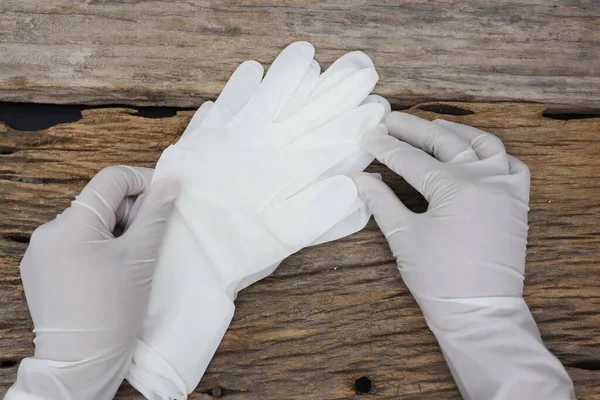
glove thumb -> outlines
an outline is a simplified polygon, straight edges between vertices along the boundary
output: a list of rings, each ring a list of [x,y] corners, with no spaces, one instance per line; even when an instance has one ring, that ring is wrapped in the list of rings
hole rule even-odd
[[[174,200],[178,197],[180,190],[179,182],[175,176],[167,176],[154,181],[146,193],[138,199],[139,203],[139,207],[133,220],[130,225],[122,236],[122,239],[137,248],[146,255],[147,258],[156,258],[165,231],[166,225]]]
[[[398,199],[394,193],[382,180],[380,175],[365,173],[360,173],[353,176],[359,195],[367,205],[384,235],[389,239],[392,234],[401,230],[408,230],[413,213]]]

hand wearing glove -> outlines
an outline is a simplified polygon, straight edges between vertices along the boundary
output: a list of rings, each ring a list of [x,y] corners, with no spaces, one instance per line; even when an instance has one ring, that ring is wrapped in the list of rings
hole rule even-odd
[[[528,227],[529,171],[525,164],[507,154],[502,143],[497,137],[472,127],[441,120],[430,122],[408,114],[394,112],[385,121],[391,136],[374,132],[364,135],[361,140],[362,145],[381,162],[400,175],[429,201],[428,211],[422,214],[410,212],[383,182],[369,174],[362,174],[355,179],[360,195],[367,203],[388,241],[403,279],[420,306],[427,322],[437,339],[464,399],[574,399],[572,382],[561,364],[543,345],[537,327],[522,296]]]
[[[20,365],[16,382],[6,395],[6,400],[52,399],[71,400],[94,399],[112,399],[130,366],[132,350],[147,309],[152,277],[169,210],[179,190],[179,183],[169,176],[158,180],[149,188],[153,173],[153,169],[119,166],[105,168],[93,178],[67,209],[55,219],[36,229],[20,266],[22,279],[36,334],[34,357],[24,359]],[[134,218],[131,212],[135,195],[140,195],[139,207]],[[126,225],[130,225],[121,236],[115,238],[112,232]]]
[[[177,175],[182,183],[182,192],[170,217],[155,276],[150,304],[127,380],[149,399],[182,399],[195,389],[227,328],[234,312],[233,301],[240,290],[270,274],[283,259],[304,247],[351,233],[362,228],[369,217],[357,195],[354,183],[341,173],[360,171],[373,159],[361,149],[358,140],[360,131],[377,128],[386,108],[376,101],[361,105],[377,82],[377,75],[369,58],[363,53],[350,53],[320,76],[320,66],[313,60],[314,48],[304,41],[289,45],[274,62],[263,80],[261,66],[255,62],[244,62],[236,71],[215,103],[204,105],[196,114],[179,142],[165,150],[157,166],[157,176],[166,173]]]

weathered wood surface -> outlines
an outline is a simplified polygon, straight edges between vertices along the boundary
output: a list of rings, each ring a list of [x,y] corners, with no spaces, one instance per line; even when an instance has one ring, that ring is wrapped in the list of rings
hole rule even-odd
[[[433,100],[497,101],[517,100],[600,108],[600,3],[596,0],[453,0],[434,2],[427,0],[332,0],[322,1],[300,0],[281,2],[270,0],[236,1],[180,0],[176,1],[104,0],[71,1],[67,0],[1,0],[0,5],[0,100],[50,103],[197,106],[206,98],[215,97],[237,64],[246,58],[268,63],[288,44],[296,40],[309,40],[317,46],[317,57],[325,66],[346,51],[361,49],[371,55],[382,77],[376,92],[389,97],[395,106]]]
[[[374,383],[370,398],[389,399],[460,398],[432,334],[428,330],[418,308],[400,278],[383,236],[372,221],[366,229],[346,239],[302,251],[288,259],[272,276],[243,291],[238,297],[235,318],[193,399],[221,396],[232,399],[346,399],[356,396],[354,381],[365,375]],[[542,117],[543,106],[520,104],[479,104],[455,103],[417,106],[410,112],[471,124],[501,136],[508,150],[530,165],[532,177],[531,223],[525,295],[548,347],[567,365],[580,399],[600,399],[600,229],[600,119],[559,120]],[[121,163],[151,167],[163,149],[181,133],[192,113],[184,111],[171,118],[149,119],[138,117],[132,109],[93,109],[84,111],[82,120],[35,132],[18,132],[0,123],[0,395],[14,380],[19,360],[33,353],[31,326],[17,267],[32,230],[61,211],[100,167]],[[383,172],[385,179],[412,209],[423,210],[427,204],[400,179],[377,164],[370,170]],[[125,384],[117,399],[143,398]],[[422,109],[460,114],[464,116],[440,115]]]

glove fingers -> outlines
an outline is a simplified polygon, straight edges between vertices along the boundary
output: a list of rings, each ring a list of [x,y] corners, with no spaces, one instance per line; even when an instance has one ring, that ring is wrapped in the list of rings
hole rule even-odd
[[[450,131],[470,144],[480,160],[492,157],[499,154],[506,154],[506,151],[501,140],[494,135],[471,126],[456,123],[444,120],[434,120],[433,123]]]
[[[320,71],[320,66],[316,60],[312,60],[311,64],[297,89],[285,106],[281,111],[277,113],[277,120],[283,120],[296,113],[303,107],[314,88],[319,77]]]
[[[129,227],[121,237],[117,239],[132,247],[136,252],[152,259],[156,258],[158,251],[164,232],[166,224],[173,202],[178,195],[180,190],[180,186],[178,180],[173,177],[165,177],[155,181],[150,188],[141,201],[136,215]]]
[[[365,173],[355,175],[354,180],[360,197],[366,204],[368,208],[372,213],[383,234],[389,239],[394,233],[401,231],[406,231],[410,229],[410,220],[414,214],[407,209],[388,186],[379,179],[371,174]]]
[[[317,183],[300,192],[282,203],[264,210],[264,221],[274,237],[278,238],[286,247],[292,253],[312,243],[335,225],[345,218],[348,211],[355,202],[357,196],[356,187],[350,178],[343,176],[337,176]]]
[[[338,171],[342,174],[350,174],[362,171],[372,161],[372,157],[361,152],[359,141],[360,132],[377,127],[378,122],[383,114],[383,107],[378,104],[367,104],[344,115],[297,141],[289,147],[285,157],[290,165],[304,165],[303,169],[295,168],[291,171],[295,174],[289,177],[288,184],[276,196],[275,201],[280,201],[287,198],[319,177],[323,178],[333,176],[332,172]],[[328,172],[332,167],[334,171]]]
[[[300,84],[312,62],[314,54],[314,48],[309,42],[295,42],[282,51],[280,55],[275,59],[261,83],[248,103],[244,108],[242,113],[251,120],[263,119],[272,121],[287,103],[294,93]],[[245,117],[241,119],[248,121]]]
[[[207,101],[202,104],[194,114],[188,125],[179,139],[178,144],[181,144],[183,139],[190,134],[200,128],[202,124],[208,115],[214,104],[212,101]]]
[[[329,91],[318,98],[309,103],[300,111],[285,122],[285,127],[290,133],[288,137],[288,143],[295,140],[306,132],[310,132],[314,129],[355,108],[366,98],[373,89],[378,79],[378,75],[374,69],[363,69],[353,74]],[[300,127],[304,129],[296,128]]]
[[[255,61],[246,61],[239,66],[233,73],[218,97],[215,103],[208,101],[202,104],[196,112],[182,135],[178,144],[188,145],[182,139],[199,129],[207,118],[214,105],[218,106],[229,111],[229,115],[236,115],[247,103],[261,82],[264,71],[262,65]]]
[[[433,194],[433,190],[440,176],[434,173],[442,169],[443,164],[439,161],[420,149],[419,149],[388,135],[383,135],[375,131],[365,132],[361,138],[361,145],[372,154],[382,163],[401,176],[430,202]]]
[[[348,68],[362,69],[365,68],[375,68],[375,67],[370,57],[365,53],[361,51],[354,51],[345,54],[332,63],[327,69],[321,76],[319,80],[319,84],[324,82],[334,74],[343,69]]]
[[[121,228],[123,231],[130,223],[130,222],[134,217],[138,207],[135,205],[142,196],[143,198],[143,194],[137,198],[133,197],[125,197],[117,210],[116,215],[116,229]]]
[[[362,105],[372,103],[376,103],[381,104],[384,108],[384,115],[382,121],[383,123],[387,116],[391,114],[392,110],[391,109],[391,105],[388,100],[383,97],[379,95],[374,95],[374,94],[366,97],[361,104]]]
[[[374,69],[375,67],[370,57],[364,53],[359,51],[355,51],[344,55],[338,59],[320,76],[313,93],[311,93],[310,102],[329,90],[351,74],[359,70],[369,68]]]
[[[530,171],[526,164],[521,161],[517,158],[509,154],[508,157],[510,171],[509,171],[511,175],[521,174],[526,175],[529,180]]]
[[[371,213],[366,206],[366,204],[358,197],[354,204],[350,209],[348,215],[341,221],[333,227],[311,244],[312,246],[337,240],[344,237],[348,236],[361,230],[365,227],[371,217]]]
[[[346,142],[351,142],[358,143],[361,133],[367,130],[375,130],[383,117],[384,113],[384,108],[381,104],[373,103],[369,103],[350,110],[322,124],[304,132],[296,131],[288,134],[286,145],[295,151],[333,146]],[[294,126],[295,121],[289,120],[291,126]],[[290,132],[295,129],[289,129]]]
[[[228,109],[231,115],[235,115],[242,110],[261,83],[264,72],[262,65],[256,61],[250,60],[242,63],[233,73],[215,102],[215,104]]]
[[[413,115],[399,112],[393,112],[386,119],[386,124],[391,135],[403,141],[423,150],[432,155],[442,162],[463,162],[478,161],[479,159],[468,140],[464,140],[462,137],[439,125]]]
[[[314,179],[317,180],[321,180],[339,175],[351,176],[365,170],[372,162],[374,158],[369,152],[361,148],[357,148],[345,158],[342,159],[337,163]],[[288,191],[284,190],[276,197],[275,202],[281,201],[293,194],[293,191]],[[382,134],[387,134],[387,129],[384,124],[378,124],[376,129]],[[325,155],[323,156],[325,160],[332,161],[331,155]],[[340,153],[338,151],[338,159]],[[318,170],[314,173],[317,174]],[[354,125],[358,126],[359,124]]]
[[[73,218],[77,225],[90,225],[94,228],[109,234],[113,232],[117,222],[116,214],[124,198],[142,193],[150,186],[154,170],[149,168],[143,168],[124,166],[112,166],[103,169],[91,180],[63,214],[64,218]]]
[[[374,130],[387,134],[387,130],[382,126],[380,126],[380,122],[384,114],[384,107],[376,103],[369,103],[356,108],[339,116],[336,118],[314,129],[303,136],[289,146],[296,151],[302,149],[321,148],[329,146],[334,146],[346,142],[358,143],[362,132]]]
[[[525,164],[512,155],[508,155],[509,167],[511,176],[518,180],[518,183],[513,187],[518,188],[517,194],[521,200],[527,204],[529,203],[530,191],[530,171],[526,164]]]
[[[311,245],[315,245],[335,240],[352,234],[362,229],[366,224],[370,218],[371,214],[362,200],[357,199],[356,204],[351,207],[346,218],[323,235]],[[316,180],[322,180],[339,175],[351,176],[361,172],[373,161],[373,156],[369,153],[362,149],[358,149],[357,151],[328,170],[319,176]],[[282,193],[282,197],[278,197],[276,201],[280,201],[290,194]]]
[[[291,184],[289,184],[272,199],[272,202],[276,204],[285,200],[297,192],[302,188],[314,183],[340,175],[350,176],[357,173],[361,172],[372,162],[373,158],[370,154],[355,146],[338,146],[336,149],[336,156],[342,157],[347,156],[327,170],[327,166],[334,164],[336,159],[331,157],[331,152],[326,149],[321,152],[313,152],[311,158],[315,159],[320,158],[322,162],[307,163],[305,169],[301,171],[301,175],[290,180]],[[303,158],[300,154],[299,159]]]
[[[326,171],[318,178],[323,179],[338,175],[343,175],[350,176],[363,171],[371,164],[374,158],[371,154],[361,148],[355,151],[355,152]]]
[[[324,81],[322,78],[324,74],[322,74],[308,98],[306,103],[310,103],[314,101],[320,97],[334,88],[346,79],[361,69],[353,67],[347,67],[337,71],[331,75]]]

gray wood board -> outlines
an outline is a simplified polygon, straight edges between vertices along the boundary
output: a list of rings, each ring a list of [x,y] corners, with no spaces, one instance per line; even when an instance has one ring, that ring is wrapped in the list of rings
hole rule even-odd
[[[198,106],[204,99],[215,98],[238,63],[253,58],[267,65],[288,44],[297,40],[309,40],[317,46],[317,60],[325,67],[346,51],[363,50],[373,58],[381,77],[376,92],[389,97],[394,106],[405,106],[431,100],[498,101],[525,101],[585,108],[600,108],[600,4],[595,0],[453,0],[437,2],[426,0],[344,0],[279,2],[270,0],[236,1],[163,1],[114,0],[75,2],[67,0],[3,0],[0,4],[0,100],[18,102],[155,105],[185,107]]]

